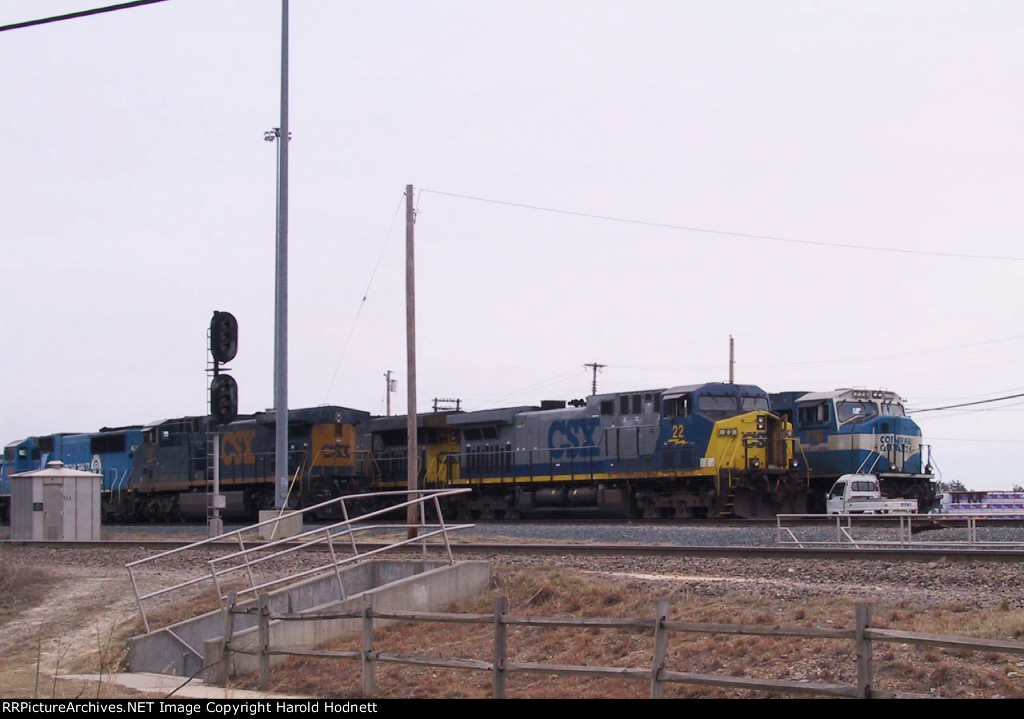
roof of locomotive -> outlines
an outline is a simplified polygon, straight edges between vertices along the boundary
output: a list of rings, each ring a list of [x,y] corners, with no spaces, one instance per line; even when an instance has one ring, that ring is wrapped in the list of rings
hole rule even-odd
[[[390,416],[379,416],[370,418],[365,424],[370,432],[381,432],[397,430],[403,430],[407,428],[407,415],[392,415]],[[433,412],[417,413],[417,427],[432,427],[445,426],[447,418],[462,413],[454,411],[445,411],[441,412]]]
[[[500,423],[511,424],[518,413],[540,411],[538,406],[520,406],[507,408],[482,410],[456,414],[448,416],[447,423],[451,425],[490,424]]]
[[[810,392],[794,398],[796,402],[810,402],[841,398],[885,400],[891,402],[902,402],[902,397],[896,393],[886,390],[872,390],[857,388],[838,388],[832,391],[818,392]]]
[[[664,399],[669,399],[677,397],[700,390],[706,390],[710,393],[727,388],[731,388],[737,394],[752,393],[768,395],[760,386],[748,384],[739,384],[724,382],[711,382],[705,383],[672,387],[666,390],[662,390]]]

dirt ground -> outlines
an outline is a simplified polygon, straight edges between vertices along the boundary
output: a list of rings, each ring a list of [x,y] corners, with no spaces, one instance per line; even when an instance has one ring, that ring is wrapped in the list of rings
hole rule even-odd
[[[43,565],[38,568],[44,572],[41,602],[12,613],[4,612],[0,643],[0,696],[5,698],[92,697],[124,696],[117,688],[100,684],[88,689],[76,682],[56,681],[58,675],[73,673],[106,674],[116,670],[123,657],[126,638],[136,633],[141,625],[127,573],[117,576],[93,567]]]
[[[875,601],[879,620],[894,628],[941,633],[973,633],[980,636],[1019,640],[1024,633],[1024,569],[1011,564],[979,567],[852,563],[827,571],[812,563],[653,560],[646,564],[636,559],[587,560],[564,558],[495,563],[496,582],[492,594],[509,596],[514,610],[548,616],[619,610],[621,616],[645,616],[658,598],[669,597],[680,612],[691,612],[694,621],[800,624],[832,624],[832,615],[845,622],[855,601]],[[128,637],[141,633],[143,626],[124,563],[152,554],[140,548],[54,549],[0,544],[0,599],[0,698],[131,698],[139,693],[101,679],[122,668]],[[1024,696],[1024,662],[1021,657],[901,650],[879,652],[894,665],[892,680],[908,692],[935,684],[944,696],[989,697]],[[792,652],[784,671],[820,681],[831,669],[801,650],[723,640],[691,653],[709,662],[707,670],[744,671],[753,650],[769,659]],[[396,676],[390,696],[425,696],[432,678],[409,672]],[[305,678],[299,683],[278,682],[278,692],[329,697],[340,685],[319,685]],[[537,686],[538,696],[604,696],[598,683],[581,694],[583,683],[577,688]],[[422,640],[427,648],[455,642],[443,627],[423,631]],[[533,660],[571,664],[585,661],[569,654]],[[618,639],[620,656],[598,657],[594,663],[613,663],[629,654]],[[100,681],[86,682],[61,678],[71,674],[99,675]],[[459,696],[487,696],[486,680],[479,687]],[[491,598],[481,597],[472,611],[486,611]],[[471,684],[446,680],[443,692]],[[556,653],[569,647],[559,640],[551,645]],[[167,570],[161,581],[175,581],[174,570]],[[635,661],[649,662],[638,648]],[[403,642],[413,638],[407,632],[399,637]]]

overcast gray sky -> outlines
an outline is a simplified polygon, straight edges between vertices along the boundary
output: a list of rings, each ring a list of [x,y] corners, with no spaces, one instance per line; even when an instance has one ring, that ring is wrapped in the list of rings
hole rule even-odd
[[[1024,161],[1020,131],[1024,108],[1024,6],[1015,0],[756,1],[744,0],[375,1],[291,0],[289,399],[293,408],[329,403],[385,413],[385,371],[400,380],[392,405],[405,408],[404,187],[416,186],[416,269],[419,409],[427,410],[435,397],[460,398],[466,410],[586,396],[592,379],[585,363],[603,363],[598,391],[644,389],[727,379],[730,335],[736,342],[736,379],[772,391],[866,387],[896,390],[916,410],[1024,394],[1022,307]],[[4,304],[0,443],[60,431],[83,431],[206,412],[206,332],[213,310],[231,310],[240,322],[240,350],[231,367],[244,413],[272,407],[276,149],[262,135],[279,123],[280,5],[279,0],[174,0],[140,8],[0,33],[1,235]],[[1021,399],[916,415],[943,478],[985,490],[1021,483]],[[96,7],[115,0],[4,0],[0,25]]]

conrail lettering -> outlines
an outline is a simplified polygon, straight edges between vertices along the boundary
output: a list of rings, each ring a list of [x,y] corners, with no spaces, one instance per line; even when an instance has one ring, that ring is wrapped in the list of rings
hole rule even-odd
[[[878,439],[880,452],[888,452],[894,449],[904,450],[914,450],[915,438],[908,436],[887,434],[889,435],[879,435]]]

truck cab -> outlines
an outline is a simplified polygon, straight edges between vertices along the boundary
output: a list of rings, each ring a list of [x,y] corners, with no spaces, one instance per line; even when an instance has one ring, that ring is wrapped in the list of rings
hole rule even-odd
[[[826,501],[826,510],[828,514],[876,514],[913,513],[917,512],[917,502],[913,500],[891,500],[882,498],[878,477],[871,474],[846,474],[839,478],[828,493]]]

